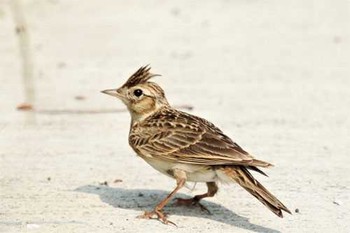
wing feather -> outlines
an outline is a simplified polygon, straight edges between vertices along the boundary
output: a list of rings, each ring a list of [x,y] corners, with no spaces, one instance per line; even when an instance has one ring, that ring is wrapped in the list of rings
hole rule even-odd
[[[254,159],[254,158],[228,137],[222,133],[222,131],[209,122],[205,120],[186,113],[169,109],[167,109],[148,119],[141,125],[136,127],[131,131],[129,139],[130,144],[135,150],[141,154],[146,154],[171,162],[175,162],[200,165],[241,165],[267,167],[272,165],[270,163]]]

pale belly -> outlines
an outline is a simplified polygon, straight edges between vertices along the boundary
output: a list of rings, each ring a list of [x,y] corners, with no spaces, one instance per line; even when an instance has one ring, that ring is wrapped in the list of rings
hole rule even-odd
[[[173,177],[170,172],[174,170],[174,169],[178,169],[186,172],[187,177],[187,181],[196,182],[214,182],[218,181],[219,178],[216,171],[210,168],[203,166],[187,164],[171,163],[164,161],[154,160],[156,159],[150,158],[142,158],[155,169],[164,174],[168,176]]]

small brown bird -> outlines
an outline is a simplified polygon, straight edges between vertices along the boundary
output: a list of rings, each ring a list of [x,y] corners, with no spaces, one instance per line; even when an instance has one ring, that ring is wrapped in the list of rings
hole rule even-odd
[[[150,67],[146,66],[137,70],[120,88],[104,90],[103,93],[117,97],[126,105],[131,115],[131,126],[129,136],[129,144],[137,154],[154,168],[162,173],[175,179],[177,185],[175,189],[150,212],[146,211],[141,217],[149,219],[155,216],[164,223],[173,223],[167,219],[162,209],[176,193],[180,189],[185,185],[186,181],[197,182],[206,182],[208,189],[207,194],[197,195],[190,199],[177,199],[178,204],[197,205],[206,210],[199,202],[202,198],[214,196],[218,190],[217,183],[220,181],[226,183],[236,182],[260,201],[279,217],[283,217],[282,210],[286,212],[291,213],[282,203],[253,177],[250,171],[254,171],[266,175],[257,167],[268,167],[273,165],[267,162],[255,159],[227,136],[216,126],[204,119],[175,109],[170,106],[161,87],[148,79],[159,75],[150,73]]]

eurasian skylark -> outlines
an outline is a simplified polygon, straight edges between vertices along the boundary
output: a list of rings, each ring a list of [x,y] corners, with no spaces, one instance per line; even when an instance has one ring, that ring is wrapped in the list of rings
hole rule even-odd
[[[161,87],[155,83],[148,80],[157,75],[150,73],[150,67],[146,66],[137,70],[120,88],[104,90],[103,93],[117,97],[126,105],[131,115],[131,126],[129,136],[129,144],[137,154],[154,168],[162,173],[175,179],[177,184],[175,189],[150,212],[146,212],[140,217],[149,219],[155,216],[164,223],[171,223],[162,212],[163,208],[176,193],[180,189],[185,185],[186,181],[197,182],[206,182],[208,189],[207,194],[197,195],[190,199],[177,199],[178,203],[190,205],[199,204],[203,209],[207,209],[198,203],[202,198],[214,196],[218,190],[217,184],[219,181],[227,183],[236,182],[266,206],[279,217],[283,217],[282,210],[286,212],[291,213],[282,203],[253,177],[250,171],[254,171],[266,175],[257,167],[268,167],[273,165],[267,162],[255,159],[227,136],[216,126],[204,119],[175,109],[170,106]]]

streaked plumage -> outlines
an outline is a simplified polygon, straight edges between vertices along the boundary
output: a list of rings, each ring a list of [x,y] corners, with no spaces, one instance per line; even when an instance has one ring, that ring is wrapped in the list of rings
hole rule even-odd
[[[254,196],[279,217],[283,217],[282,210],[291,213],[283,204],[260,184],[251,174],[249,170],[256,171],[265,175],[258,167],[267,167],[272,166],[270,163],[258,160],[244,150],[214,125],[206,120],[187,113],[176,110],[170,106],[161,87],[155,83],[148,80],[157,75],[149,73],[150,68],[146,66],[136,71],[121,88],[108,90],[102,92],[121,98],[128,108],[132,119],[129,137],[129,144],[137,154],[153,167],[162,173],[177,179],[177,188],[151,212],[146,212],[142,217],[151,218],[154,214],[165,223],[169,223],[161,211],[164,206],[183,185],[186,181],[201,182],[207,182],[208,192],[202,195],[198,195],[190,200],[178,199],[179,203],[192,204],[198,203],[201,198],[215,195],[218,189],[216,184],[220,181],[225,183],[236,182]]]

